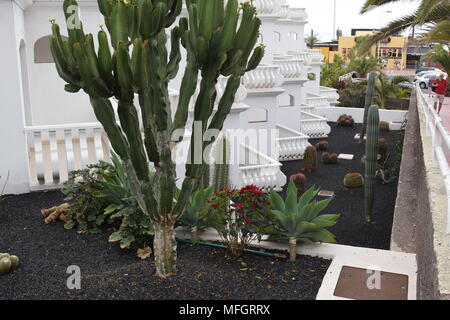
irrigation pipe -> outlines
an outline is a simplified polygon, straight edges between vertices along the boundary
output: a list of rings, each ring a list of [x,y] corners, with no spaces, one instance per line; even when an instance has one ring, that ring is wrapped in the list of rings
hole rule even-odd
[[[212,247],[226,249],[228,249],[227,246],[213,243],[199,241],[195,242],[191,240],[177,239],[175,240],[182,243],[193,244]],[[266,252],[247,249],[244,249],[244,252],[263,256],[278,258],[286,259],[286,255],[278,253],[270,253]]]

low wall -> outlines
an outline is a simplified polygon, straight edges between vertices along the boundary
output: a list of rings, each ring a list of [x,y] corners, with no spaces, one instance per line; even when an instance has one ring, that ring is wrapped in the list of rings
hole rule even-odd
[[[360,108],[333,107],[332,107],[327,107],[323,108],[316,108],[316,114],[326,118],[330,121],[336,121],[340,115],[345,114],[352,115],[356,123],[363,123],[364,113],[364,109]],[[390,110],[380,109],[380,121],[393,122],[403,122],[407,115],[408,111],[394,110]]]
[[[449,237],[445,231],[446,224],[442,219],[446,219],[447,205],[445,189],[443,185],[443,180],[438,169],[436,169],[432,159],[431,138],[426,136],[425,125],[420,118],[415,97],[411,101],[408,117],[398,188],[398,194],[394,217],[391,242],[391,250],[410,253],[415,253],[417,257],[418,271],[417,297],[424,300],[435,299],[450,299],[450,267],[448,263]]]

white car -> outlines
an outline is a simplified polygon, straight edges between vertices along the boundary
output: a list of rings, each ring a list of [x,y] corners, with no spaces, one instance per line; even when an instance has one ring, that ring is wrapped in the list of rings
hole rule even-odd
[[[415,79],[424,77],[425,75],[430,74],[436,74],[440,75],[438,74],[444,73],[445,77],[447,77],[447,74],[445,72],[441,71],[425,71],[421,72],[415,75]]]
[[[413,83],[419,84],[419,87],[422,89],[428,89],[429,87],[430,81],[433,81],[439,78],[442,73],[437,73],[433,72],[435,73],[427,73],[420,77],[418,76],[417,75]],[[445,73],[444,72],[444,77],[447,78],[447,74]]]

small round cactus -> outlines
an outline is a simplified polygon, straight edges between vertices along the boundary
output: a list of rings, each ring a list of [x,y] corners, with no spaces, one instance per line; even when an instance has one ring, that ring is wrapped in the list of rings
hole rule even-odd
[[[379,125],[380,127],[380,131],[390,131],[390,124],[389,122],[381,121]]]
[[[326,152],[322,154],[322,162],[325,164],[337,164],[338,162],[338,155],[335,153],[329,154],[331,153]]]
[[[337,121],[338,126],[349,127],[353,127],[355,123],[355,122],[352,116],[350,115],[344,114],[340,116]]]
[[[305,151],[303,163],[303,171],[310,172],[316,170],[317,164],[317,152],[316,148],[312,146],[308,146]]]
[[[316,147],[316,149],[320,151],[323,151],[327,150],[329,145],[327,141],[322,141],[318,143],[317,143],[315,147]]]
[[[298,197],[302,196],[305,191],[306,180],[306,176],[302,173],[298,173],[298,174],[291,175],[290,180],[293,181],[297,188],[297,191]]]
[[[17,256],[6,254],[8,253],[0,253],[0,275],[4,275],[15,270],[18,266],[19,264],[19,259]]]
[[[359,188],[363,186],[364,184],[364,180],[363,176],[359,173],[350,173],[346,175],[344,179],[344,186],[348,188]]]

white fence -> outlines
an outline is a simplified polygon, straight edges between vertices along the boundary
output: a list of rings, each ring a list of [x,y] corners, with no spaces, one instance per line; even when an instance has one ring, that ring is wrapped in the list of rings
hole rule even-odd
[[[81,169],[100,160],[110,161],[110,151],[109,142],[100,123],[89,123],[87,124],[81,124],[57,126],[43,126],[25,127],[29,162],[30,184],[31,189],[55,188],[67,180],[71,171]]]
[[[432,139],[433,157],[441,172],[446,187],[448,208],[447,231],[450,235],[450,168],[449,164],[450,160],[450,132],[444,125],[441,118],[434,109],[418,85],[416,86],[418,110],[422,114],[426,124],[427,133]]]

